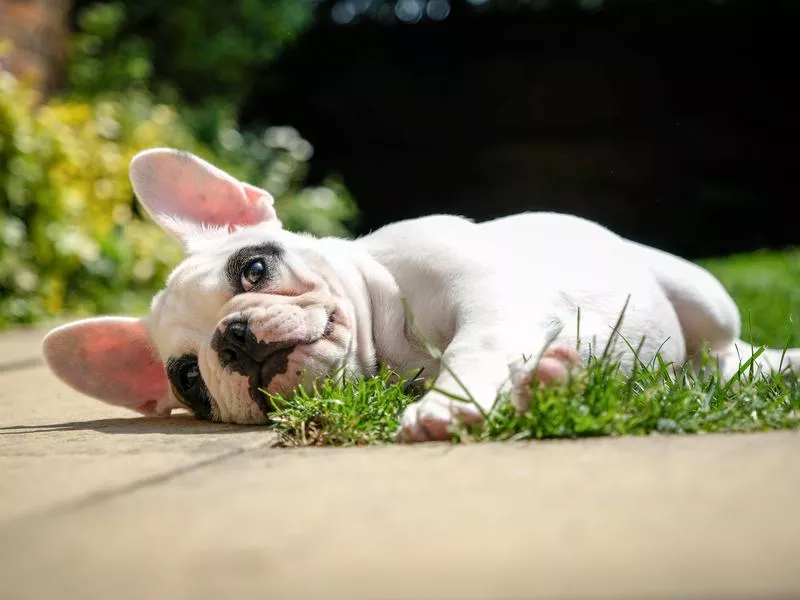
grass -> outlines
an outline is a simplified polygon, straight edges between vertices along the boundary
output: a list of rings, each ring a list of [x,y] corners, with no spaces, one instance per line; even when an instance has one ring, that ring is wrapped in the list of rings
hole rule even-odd
[[[326,445],[345,446],[385,443],[392,441],[404,408],[418,397],[419,392],[413,378],[400,377],[384,367],[377,376],[366,379],[340,376],[324,381],[311,394],[301,389],[290,398],[272,397],[274,404],[279,408],[273,414],[273,428],[279,433],[283,445],[290,446]]]
[[[747,341],[782,348],[789,341],[789,346],[800,346],[800,249],[785,252],[767,251],[738,255],[727,258],[701,261],[699,263],[716,275],[735,299],[743,316],[743,332]],[[798,318],[794,324],[789,321],[793,313]]]
[[[737,378],[723,384],[712,362],[707,360],[700,374],[659,360],[639,365],[629,376],[620,372],[616,363],[599,356],[561,387],[544,388],[534,387],[531,409],[519,414],[502,396],[483,424],[453,430],[453,441],[464,442],[562,438],[612,435],[683,434],[729,431],[757,431],[800,427],[800,380],[782,374],[761,378],[752,367],[752,357],[745,357]],[[368,379],[337,377],[323,383],[312,393],[300,392],[290,398],[273,398],[277,406],[273,426],[286,446],[327,445],[344,446],[392,443],[404,408],[418,397],[421,389],[414,378],[401,377],[385,369],[378,376]],[[734,297],[741,308],[746,341],[778,347],[800,345],[800,323],[792,322],[791,313],[800,306],[800,250],[787,252],[766,252],[702,261],[703,265],[717,275]]]

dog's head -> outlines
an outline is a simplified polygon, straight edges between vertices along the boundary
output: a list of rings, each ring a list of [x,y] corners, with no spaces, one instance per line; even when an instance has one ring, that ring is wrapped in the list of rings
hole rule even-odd
[[[153,300],[151,314],[147,319],[108,317],[82,320],[53,330],[44,341],[44,356],[54,373],[75,389],[106,402],[126,406],[145,414],[169,414],[173,408],[187,407],[199,418],[238,423],[266,422],[272,405],[266,393],[288,393],[299,385],[309,385],[344,367],[357,374],[368,374],[374,367],[374,347],[371,337],[369,307],[362,275],[349,257],[349,245],[339,240],[320,240],[282,230],[269,193],[237,180],[195,156],[159,148],[139,154],[131,163],[131,179],[136,195],[156,221],[180,241],[188,256],[168,278],[165,288]]]

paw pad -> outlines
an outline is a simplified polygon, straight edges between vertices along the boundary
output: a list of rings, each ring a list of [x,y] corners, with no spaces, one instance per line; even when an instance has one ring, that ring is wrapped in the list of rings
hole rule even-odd
[[[580,355],[575,348],[569,345],[562,344],[549,347],[542,355],[538,362],[529,361],[525,362],[521,360],[514,363],[510,366],[512,391],[511,392],[511,400],[518,410],[525,410],[529,407],[531,399],[531,386],[534,380],[541,385],[555,385],[565,381],[570,371],[582,363]]]

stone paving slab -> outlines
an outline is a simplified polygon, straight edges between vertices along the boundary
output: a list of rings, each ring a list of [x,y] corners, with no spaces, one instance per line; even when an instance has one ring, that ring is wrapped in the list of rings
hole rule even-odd
[[[23,329],[6,332],[0,335],[0,373],[12,370],[38,366],[44,364],[41,354],[41,341],[49,329],[48,327],[34,327],[36,328]]]
[[[0,524],[27,515],[34,514],[134,485],[139,481],[158,477],[252,447],[271,443],[273,437],[263,428],[210,424],[185,417],[159,419],[140,417],[130,411],[98,402],[74,392],[56,380],[45,367],[23,368],[0,373]]]
[[[601,440],[583,442],[472,446],[289,451],[264,448],[247,452],[42,519],[6,527],[0,534],[0,576],[7,598],[105,598],[112,589],[116,598],[515,598],[565,596],[590,597],[796,597],[800,592],[800,527],[795,508],[800,488],[800,435],[779,433],[770,435]]]
[[[90,400],[63,388],[44,368],[26,367],[0,372],[0,599],[183,598],[551,598],[800,597],[800,526],[796,508],[800,494],[800,433],[606,439],[565,442],[298,450],[276,449],[265,429],[203,424],[189,419],[148,419]]]

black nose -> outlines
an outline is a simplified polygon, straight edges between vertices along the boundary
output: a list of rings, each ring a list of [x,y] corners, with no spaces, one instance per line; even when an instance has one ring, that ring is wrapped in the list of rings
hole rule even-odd
[[[257,346],[257,342],[249,329],[247,321],[240,320],[230,322],[222,333],[217,331],[212,340],[212,347],[218,354],[221,363],[223,367],[234,366],[247,361],[252,361],[251,352]]]
[[[267,360],[273,358],[281,351],[294,347],[296,342],[281,341],[267,342],[259,341],[251,330],[247,321],[243,319],[229,322],[223,331],[216,331],[212,339],[211,346],[213,350],[217,352],[222,368],[229,367],[235,371],[245,373],[255,370]]]
[[[248,334],[249,330],[247,323],[243,321],[235,321],[228,326],[224,335],[229,338],[234,343],[244,346],[246,342],[246,335]]]

